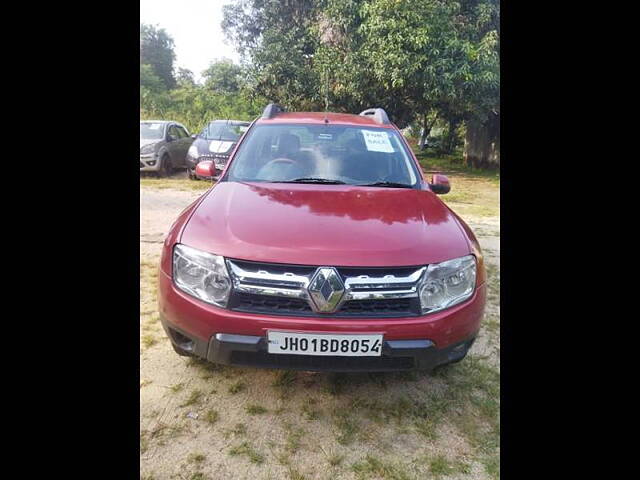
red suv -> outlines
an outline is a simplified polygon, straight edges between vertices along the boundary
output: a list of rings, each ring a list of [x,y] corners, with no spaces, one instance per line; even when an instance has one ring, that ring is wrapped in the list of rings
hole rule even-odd
[[[164,242],[159,279],[159,309],[161,321],[176,352],[222,364],[306,370],[355,371],[381,371],[426,369],[463,359],[478,333],[486,299],[485,272],[481,250],[472,230],[434,194],[449,192],[449,182],[444,175],[434,175],[429,184],[409,146],[383,109],[367,109],[359,115],[328,113],[288,113],[271,103],[241,138],[218,182],[180,215]],[[201,176],[213,176],[215,164],[202,161],[197,167]]]

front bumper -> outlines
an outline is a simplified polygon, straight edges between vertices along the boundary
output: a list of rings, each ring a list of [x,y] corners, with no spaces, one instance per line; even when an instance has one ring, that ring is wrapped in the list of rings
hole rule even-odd
[[[484,310],[486,295],[486,285],[479,286],[471,299],[450,309],[418,317],[396,318],[337,318],[276,316],[242,313],[213,306],[200,301],[175,288],[170,276],[160,270],[159,275],[159,309],[162,325],[174,345],[199,357],[221,364],[314,371],[383,371],[427,369],[462,358],[475,339]],[[381,357],[331,357],[267,354],[266,332],[270,329],[322,333],[383,333],[384,343]]]
[[[160,167],[160,163],[155,153],[150,155],[140,155],[140,171],[143,172],[149,171],[153,172],[157,172]]]

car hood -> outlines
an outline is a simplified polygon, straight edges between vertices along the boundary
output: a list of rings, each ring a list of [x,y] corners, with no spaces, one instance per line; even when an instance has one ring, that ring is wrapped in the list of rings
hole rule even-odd
[[[153,144],[160,142],[162,140],[156,139],[142,139],[141,137],[140,142],[140,148],[146,145]]]
[[[470,247],[464,231],[452,213],[432,192],[424,190],[324,185],[220,182],[210,191],[197,208],[183,230],[180,242],[190,246],[231,258],[278,263],[338,266],[401,266],[434,263],[470,254]]]
[[[208,148],[209,152],[213,153],[224,154],[229,153],[231,149],[232,149],[236,142],[235,141],[219,140],[212,140],[208,142]]]

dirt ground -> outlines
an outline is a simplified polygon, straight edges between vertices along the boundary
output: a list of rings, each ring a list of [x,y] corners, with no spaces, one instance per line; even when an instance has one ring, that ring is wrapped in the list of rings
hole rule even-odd
[[[176,356],[159,323],[156,304],[157,267],[163,239],[177,215],[206,189],[207,184],[190,182],[179,175],[172,179],[155,182],[141,180],[140,200],[141,302],[140,325],[140,450],[141,478],[150,479],[401,479],[447,478],[452,479],[499,479],[499,324],[500,252],[499,183],[461,175],[452,177],[451,207],[465,219],[477,235],[487,261],[489,278],[489,298],[481,333],[465,361],[436,370],[433,374],[414,373],[392,374],[328,374],[220,367]]]

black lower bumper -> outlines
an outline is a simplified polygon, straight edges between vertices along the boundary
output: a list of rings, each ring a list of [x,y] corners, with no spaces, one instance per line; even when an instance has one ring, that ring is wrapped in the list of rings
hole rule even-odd
[[[192,338],[187,334],[163,323],[171,340],[179,349],[217,364],[266,368],[311,371],[354,372],[373,372],[398,371],[418,369],[429,370],[441,365],[458,361],[464,358],[475,339],[475,335],[467,339],[439,350],[433,342],[427,339],[405,340],[384,340],[381,357],[320,356],[281,354],[268,354],[266,337],[228,334],[216,334],[209,341]]]

